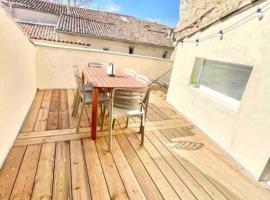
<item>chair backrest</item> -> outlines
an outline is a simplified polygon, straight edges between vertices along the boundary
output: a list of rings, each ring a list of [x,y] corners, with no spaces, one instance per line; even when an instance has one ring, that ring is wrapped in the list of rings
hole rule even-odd
[[[152,82],[145,76],[141,75],[137,75],[136,78],[137,80],[145,84],[146,85],[148,85]]]
[[[88,67],[102,67],[106,65],[100,63],[90,62],[89,64],[88,62]]]
[[[77,65],[73,65],[73,70],[74,78],[76,76],[80,76],[79,73],[79,69]]]
[[[115,107],[125,109],[138,109],[142,110],[144,106],[146,106],[148,102],[149,96],[149,90],[148,88],[142,89],[132,88],[132,89],[119,88],[115,88],[113,91],[112,96],[112,108]]]
[[[125,69],[124,72],[126,74],[133,77],[136,77],[136,73],[137,75],[136,71],[129,69]]]

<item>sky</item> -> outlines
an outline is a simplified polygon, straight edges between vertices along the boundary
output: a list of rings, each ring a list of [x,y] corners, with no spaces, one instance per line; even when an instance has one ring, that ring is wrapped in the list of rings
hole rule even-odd
[[[178,21],[179,15],[179,0],[92,0],[88,8],[105,11],[123,14],[133,16],[137,18],[151,21],[155,21],[159,23],[165,24],[171,27],[175,27]]]

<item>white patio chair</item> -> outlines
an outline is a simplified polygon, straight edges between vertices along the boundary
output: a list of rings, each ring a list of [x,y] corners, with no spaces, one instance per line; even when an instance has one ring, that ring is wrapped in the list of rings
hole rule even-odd
[[[72,108],[73,108],[72,112],[72,116],[75,117],[75,115],[77,112],[79,101],[80,100],[79,91],[77,80],[77,79],[81,77],[79,73],[79,71],[78,66],[74,65],[73,67],[73,71],[74,77],[76,81],[77,86],[75,96],[74,94],[74,98]],[[92,90],[92,85],[90,84],[84,84],[84,86],[83,86],[85,91],[87,92],[91,92]]]
[[[141,82],[145,84],[146,85],[150,85],[152,83],[150,79],[149,80],[146,76],[140,75],[136,75],[136,79]]]
[[[106,106],[109,112],[109,151],[113,150],[112,149],[112,134],[113,124],[117,118],[125,118],[137,116],[141,118],[140,132],[141,134],[141,143],[143,146],[144,140],[144,130],[146,114],[146,108],[148,104],[149,98],[149,93],[150,95],[149,89],[131,89],[115,88],[112,93],[112,97],[110,103],[105,103],[105,108]],[[104,123],[105,114],[105,110],[102,114],[102,120]]]
[[[136,77],[136,73],[137,75],[136,71],[129,69],[125,69],[124,72],[126,74],[133,77]]]
[[[92,91],[89,91],[91,92],[85,90],[85,84],[83,84],[81,77],[77,76],[76,77],[76,81],[78,89],[79,99],[77,105],[75,116],[77,115],[77,111],[81,103],[81,108],[79,114],[79,118],[77,123],[76,132],[77,134],[79,131],[80,125],[82,117],[83,111],[85,109],[86,105],[88,105],[92,104],[92,99],[93,101],[92,95]],[[101,108],[102,114],[103,112],[102,110],[105,108],[102,108],[103,104],[103,103],[111,101],[110,100],[109,94],[103,93],[99,95],[98,102],[100,104]],[[86,86],[92,86],[88,84],[87,84]]]

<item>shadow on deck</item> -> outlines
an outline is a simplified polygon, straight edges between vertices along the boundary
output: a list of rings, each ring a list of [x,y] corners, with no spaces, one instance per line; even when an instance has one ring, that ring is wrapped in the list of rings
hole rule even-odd
[[[89,139],[91,108],[84,110],[80,134],[75,134],[76,119],[71,117],[72,102],[74,94],[74,90],[41,90],[38,91],[20,132],[0,172],[0,199],[103,199],[179,199],[186,200],[207,199],[226,200],[230,199],[241,200],[265,200],[270,199],[270,191],[254,181],[225,153],[216,145],[208,139],[204,135],[182,116],[176,113],[164,100],[159,93],[151,94],[150,102],[146,125],[146,136],[144,148],[139,141],[141,135],[137,134],[139,124],[139,119],[134,118],[130,120],[129,128],[125,128],[125,119],[119,120],[114,130],[112,154],[107,152],[107,131],[98,131],[98,137],[96,141]]]

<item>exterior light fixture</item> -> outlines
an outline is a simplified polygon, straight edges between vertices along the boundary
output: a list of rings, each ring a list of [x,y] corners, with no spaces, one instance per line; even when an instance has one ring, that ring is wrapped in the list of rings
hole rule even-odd
[[[175,48],[178,44],[178,42],[176,41],[175,42],[174,40],[173,45]]]
[[[221,29],[218,34],[221,41],[222,39],[223,41],[223,37],[224,33]]]
[[[196,39],[196,46],[199,46],[199,39]]]
[[[260,22],[262,20],[264,16],[263,15],[262,9],[260,8],[258,8],[256,14],[257,12],[257,17]]]

